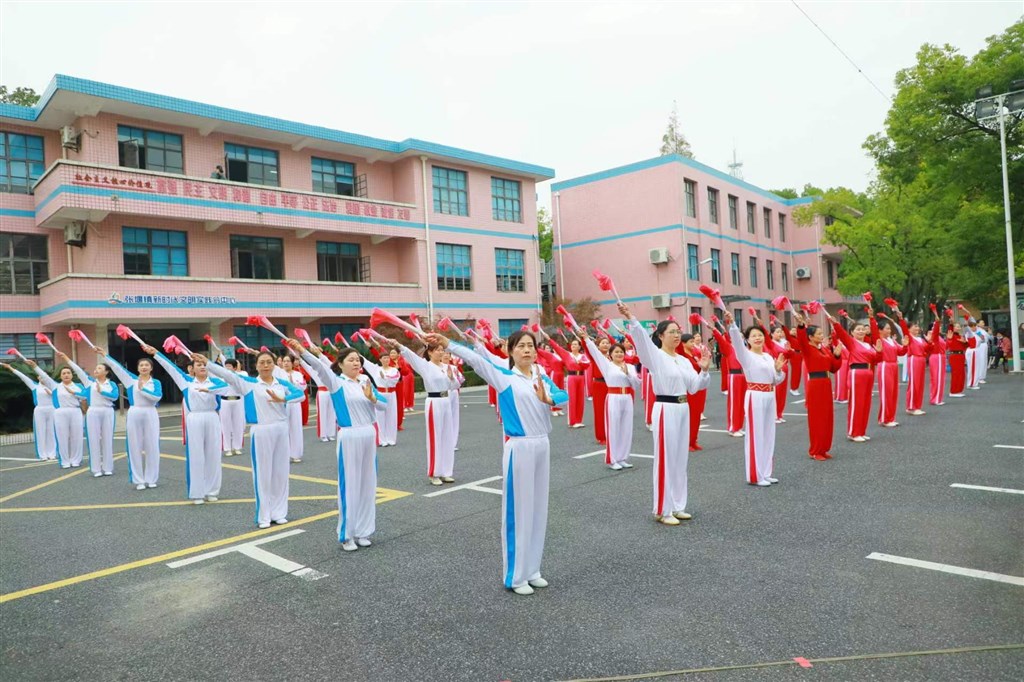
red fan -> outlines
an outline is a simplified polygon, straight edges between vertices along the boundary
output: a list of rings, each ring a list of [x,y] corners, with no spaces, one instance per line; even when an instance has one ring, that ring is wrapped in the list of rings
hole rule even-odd
[[[944,311],[947,317],[948,317],[952,320],[954,317],[954,311],[950,308],[949,308]]]
[[[437,327],[439,331],[444,332],[449,330],[452,326],[452,322],[449,317],[445,317],[438,321]]]
[[[388,323],[398,327],[413,334],[408,338],[414,338],[422,333],[417,328],[392,314],[379,308],[374,308],[371,313],[370,320],[370,328],[375,328],[381,324]]]
[[[535,333],[541,333],[541,329],[539,323],[535,323],[531,325],[531,331]]]
[[[676,322],[676,318],[672,315],[671,314],[667,316],[666,319],[669,322]]]
[[[700,292],[708,298],[710,299],[714,306],[725,311],[726,307],[721,298],[719,290],[710,287],[703,284],[699,286]]]
[[[203,338],[209,345],[211,350],[215,352],[217,355],[221,355],[221,350],[214,340],[210,334],[206,334]]]
[[[770,325],[774,326],[778,324],[778,319],[775,315],[770,313],[769,315],[769,319]]]
[[[602,323],[602,328],[606,330],[610,328],[611,324],[611,320],[609,318],[605,318],[603,322]]]
[[[423,331],[422,327],[417,315],[414,313],[409,314],[409,322],[418,329],[421,334]]]
[[[713,313],[710,319],[711,319],[712,323],[717,324],[719,323],[719,318],[715,315]]]
[[[43,333],[37,333],[35,336],[37,342],[42,343],[48,346],[56,352],[57,350],[53,345],[50,339]]]
[[[822,305],[820,301],[811,300],[807,305],[807,311],[811,314],[816,314],[822,311]]]
[[[617,303],[621,303],[621,300],[610,277],[601,273],[599,269],[595,269],[592,273],[598,283],[601,290],[611,292],[615,298]]]
[[[871,314],[871,307],[869,306],[864,306],[864,312],[869,315]]]
[[[558,305],[555,311],[562,315],[566,326],[571,329],[579,329],[579,325],[571,314],[567,311],[563,305]]]
[[[120,338],[124,340],[131,338],[138,342],[141,345],[145,345],[141,338],[136,335],[127,325],[118,325],[115,331]]]
[[[840,317],[848,317],[848,312],[844,309],[839,309],[838,313]]]
[[[938,314],[937,307],[935,303],[929,303],[929,308],[933,314]]]
[[[530,331],[529,325],[523,324],[520,329],[521,332],[526,332]]]
[[[867,291],[862,294],[863,299],[866,303],[870,303],[872,300],[872,293],[871,291]]]
[[[886,297],[883,302],[888,306],[894,310],[899,310],[899,303],[895,299]]]
[[[407,338],[411,339],[415,339],[417,335],[413,332],[409,330],[404,330],[404,334]]]
[[[254,315],[248,317],[246,321],[246,325],[253,326],[260,326],[270,331],[285,341],[287,337],[271,323],[268,317],[261,315]]]
[[[307,331],[301,328],[295,328],[294,331],[296,337],[302,341],[307,348],[311,347],[313,343]]]
[[[337,353],[339,349],[331,343],[330,339],[326,337],[322,339],[321,346],[329,347]]]
[[[759,316],[755,308],[751,306],[747,308],[747,311],[750,316],[755,319]]]
[[[335,342],[347,346],[349,345],[342,333],[340,331],[335,333],[334,340]],[[337,347],[334,348],[337,350]]]
[[[880,319],[884,319],[885,318],[885,314],[883,311],[879,311],[875,313],[875,316]]]
[[[68,335],[73,341],[78,342],[82,342],[86,343],[90,347],[94,347],[94,345],[82,331],[77,329],[73,329],[68,331]]]
[[[702,317],[699,313],[691,313],[689,316],[689,322],[694,326],[698,326],[702,324],[707,325],[707,323]]]
[[[787,311],[791,313],[795,312],[792,304],[790,300],[787,296],[779,296],[772,300],[771,303],[775,310],[782,311]]]
[[[13,347],[7,350],[7,355],[14,355],[18,357],[23,361],[27,360],[17,349]]]
[[[164,351],[169,353],[174,352],[183,355],[191,356],[191,352],[177,336],[171,335],[164,340],[163,347]]]
[[[264,345],[260,347],[260,352],[270,353],[271,352],[269,348],[266,346]]]

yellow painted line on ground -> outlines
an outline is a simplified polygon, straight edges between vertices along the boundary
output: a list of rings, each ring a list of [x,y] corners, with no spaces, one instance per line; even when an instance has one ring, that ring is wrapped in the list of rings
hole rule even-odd
[[[30,464],[4,468],[0,468],[0,472],[10,471],[28,468],[35,468],[49,464],[56,464],[55,461],[48,460],[46,461],[38,462]]]
[[[7,496],[0,498],[0,504],[23,495],[49,486],[61,482],[70,478],[91,471],[84,463],[81,467],[69,473],[56,478],[31,487],[11,494]]]
[[[4,594],[0,594],[0,604],[38,594],[128,571],[198,553],[249,539],[271,534],[281,531],[283,526],[274,526],[266,529],[261,529],[222,539],[131,562],[30,588]],[[339,512],[335,509],[330,511],[289,522],[285,528],[291,528],[336,516]],[[412,495],[410,492],[378,488],[376,504]]]
[[[177,500],[172,501],[129,503],[94,504],[86,505],[31,507],[12,507],[0,508],[0,513],[48,512],[55,511],[74,511],[154,507],[187,506],[197,506],[190,500]],[[329,500],[337,500],[337,495],[320,495],[318,496],[295,496],[289,497],[289,501]],[[241,498],[239,499],[225,499],[206,503],[212,505],[225,504],[254,503],[256,498]]]
[[[319,483],[336,487],[338,484],[337,480],[328,479],[306,476],[298,474],[290,474],[289,477],[291,479],[309,482]],[[252,473],[252,468],[234,464],[222,463],[222,468],[237,470]],[[163,453],[160,455],[165,458],[185,461],[185,457]]]

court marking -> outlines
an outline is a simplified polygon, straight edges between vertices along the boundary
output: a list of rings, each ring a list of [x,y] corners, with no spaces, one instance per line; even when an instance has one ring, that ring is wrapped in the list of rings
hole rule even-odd
[[[38,467],[50,464],[56,464],[56,460],[44,460],[42,461],[38,461],[32,464],[28,464],[17,466],[8,467],[0,468],[0,472],[11,471],[29,468],[38,468]]]
[[[958,488],[976,490],[1024,495],[1024,490],[1011,489],[1005,488],[974,485],[954,483],[949,487]]]
[[[1013,576],[980,570],[898,556],[874,552],[865,558],[891,563],[942,572],[974,578],[982,579],[1024,587],[1024,577]]]
[[[328,577],[328,575],[268,551],[258,546],[271,542],[304,533],[304,529],[299,528],[256,540],[166,564],[170,569],[178,568],[209,559],[233,553],[238,553],[283,572],[307,581],[313,581]]]
[[[603,449],[590,452],[579,455],[573,457],[573,459],[582,459],[598,455],[603,455],[606,451]],[[653,459],[653,455],[640,454],[634,453],[630,453],[629,456],[631,458],[636,458]]]
[[[167,501],[128,503],[93,504],[85,505],[30,507],[0,507],[0,513],[50,512],[55,511],[76,511],[159,507],[182,506],[204,506],[195,504],[190,500]],[[288,501],[337,500],[337,495],[320,495],[318,496],[290,496]],[[253,504],[256,498],[238,498],[236,499],[223,499],[204,503],[212,505],[247,503]]]
[[[997,444],[992,446],[995,448],[1008,449],[1013,449],[1024,450],[1024,446],[1010,445],[1005,445]]]
[[[808,416],[807,413],[791,413],[783,412],[783,416],[801,416],[805,417]]]
[[[78,469],[72,472],[16,492],[4,497],[0,497],[0,504],[21,496],[63,481],[75,476],[90,472],[90,469],[83,464]],[[126,457],[126,453],[119,453],[113,457],[114,461]]]
[[[39,463],[39,459],[37,458],[8,457],[0,457],[0,461],[15,461],[34,462]]]
[[[435,497],[460,490],[472,490],[500,495],[502,494],[502,490],[496,490],[492,488],[483,487],[481,484],[503,479],[503,477],[499,475],[447,488],[430,493],[424,494],[423,497]]]
[[[290,473],[288,478],[296,480],[323,484],[337,487],[339,481]],[[222,462],[222,468],[230,469],[252,473],[251,467]],[[187,459],[183,456],[161,453],[161,457],[184,462]]]

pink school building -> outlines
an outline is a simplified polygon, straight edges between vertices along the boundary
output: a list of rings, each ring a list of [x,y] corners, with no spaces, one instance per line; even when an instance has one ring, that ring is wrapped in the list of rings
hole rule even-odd
[[[813,199],[788,200],[691,159],[672,154],[552,184],[552,203],[555,234],[554,264],[564,285],[561,295],[572,300],[589,296],[603,304],[602,315],[618,318],[611,295],[600,290],[591,274],[596,267],[613,278],[620,296],[641,320],[659,320],[671,314],[683,323],[692,311],[709,318],[713,311],[709,300],[698,292],[700,283],[717,288],[740,322],[749,322],[748,306],[757,309],[766,323],[771,299],[786,294],[795,303],[823,299],[832,311],[849,304],[834,288],[842,255],[837,248],[820,244],[821,224],[798,228],[791,218],[792,209]]]
[[[153,343],[172,333],[202,349],[204,333],[223,343],[235,334],[254,347],[278,343],[268,332],[244,325],[245,315],[263,313],[288,331],[301,326],[317,339],[364,326],[373,306],[424,317],[489,318],[508,331],[535,317],[540,306],[535,183],[553,177],[552,169],[414,139],[395,142],[65,76],[57,74],[35,107],[0,104],[0,346],[18,346],[26,356],[49,360],[51,355],[32,340],[36,331],[51,333],[59,348],[70,350],[67,330],[79,327],[94,341],[133,355],[112,332],[119,323],[127,324]]]

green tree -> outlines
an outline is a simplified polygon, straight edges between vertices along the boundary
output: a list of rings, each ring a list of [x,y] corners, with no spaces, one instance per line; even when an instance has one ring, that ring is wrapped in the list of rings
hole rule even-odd
[[[9,91],[7,86],[0,84],[0,103],[8,103],[23,106],[34,106],[41,97],[32,88],[16,87],[13,92]]]
[[[768,190],[772,193],[785,199],[795,199],[799,197],[799,193],[795,189],[789,188],[782,189],[776,189]]]
[[[673,100],[673,105],[666,130],[662,138],[662,144],[659,152],[661,156],[666,156],[676,154],[692,159],[695,158],[689,143],[686,139],[682,132],[678,117],[677,103]]]
[[[552,259],[553,234],[551,217],[546,208],[540,207],[537,212],[537,227],[539,247],[539,256],[542,261],[549,263]]]

